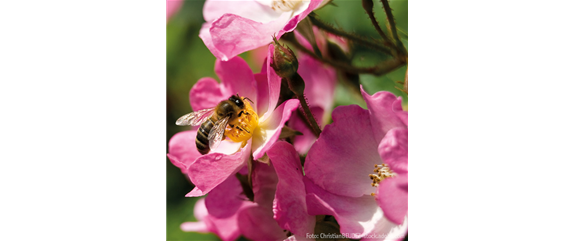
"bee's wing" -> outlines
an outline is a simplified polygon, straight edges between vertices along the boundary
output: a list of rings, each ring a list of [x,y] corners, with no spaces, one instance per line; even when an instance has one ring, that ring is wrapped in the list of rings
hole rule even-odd
[[[215,107],[211,108],[205,109],[190,113],[180,117],[176,122],[176,125],[183,126],[192,125],[190,126],[195,126],[199,125],[211,117],[215,110]]]
[[[225,130],[228,123],[230,117],[229,116],[224,118],[217,121],[208,136],[210,150],[215,150],[219,145],[223,139]]]

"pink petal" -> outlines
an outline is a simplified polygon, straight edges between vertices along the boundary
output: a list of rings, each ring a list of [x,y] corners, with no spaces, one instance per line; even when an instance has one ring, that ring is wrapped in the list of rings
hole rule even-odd
[[[261,158],[265,153],[278,139],[281,131],[286,121],[288,121],[290,117],[293,110],[299,106],[299,101],[295,99],[290,100],[286,101],[274,110],[270,116],[266,120],[260,120],[259,127],[253,135],[253,157],[255,160]]]
[[[281,31],[279,31],[277,38],[281,36],[286,32],[290,32],[294,30],[299,22],[302,20],[310,13],[318,7],[319,7],[323,0],[311,0],[307,8],[303,11],[292,18],[286,23]]]
[[[187,174],[192,182],[197,188],[187,195],[201,196],[206,194],[230,176],[233,175],[243,167],[248,159],[251,149],[251,141],[249,141],[247,145],[239,150],[240,151],[232,155],[228,155],[219,153],[210,153],[197,158],[197,160],[189,166]]]
[[[207,78],[202,78],[194,85],[190,91],[189,97],[191,106],[194,111],[198,111],[203,109],[212,108],[216,106],[219,102],[228,98],[230,96],[225,96],[222,92],[220,86],[218,82],[212,78],[206,77]]]
[[[309,127],[304,118],[298,111],[299,110],[294,110],[292,115],[288,123],[288,126],[304,134],[295,136],[293,140],[293,144],[295,148],[300,155],[306,154],[317,139],[315,135]],[[320,107],[310,107],[311,112],[314,117],[319,117],[323,116],[324,110]],[[317,121],[320,127],[323,126],[324,121],[321,121],[321,118],[317,118]]]
[[[369,111],[374,135],[376,140],[381,140],[385,136],[386,132],[393,128],[398,127],[406,127],[401,118],[396,114],[400,114],[403,112],[402,110],[395,112],[396,106],[397,97],[393,94],[389,92],[382,91],[378,92],[371,96],[365,92],[361,85],[361,90],[363,97],[365,100]]]
[[[240,229],[243,236],[250,240],[282,240],[286,238],[287,234],[277,223],[273,218],[273,214],[272,210],[257,205],[249,207],[240,211],[238,218],[238,225]]]
[[[169,19],[173,14],[179,10],[183,2],[182,0],[167,0],[166,3],[166,20],[170,20]]]
[[[256,161],[253,164],[252,182],[254,195],[254,200],[259,206],[271,211],[273,206],[273,201],[275,197],[275,193],[278,181],[278,177],[273,166]]]
[[[257,109],[256,110],[258,114],[263,114],[267,112],[268,111],[269,103],[269,94],[268,81],[267,74],[265,73],[259,73],[254,75],[255,79],[257,83],[257,100],[258,98],[257,106],[252,106]],[[258,116],[261,120],[264,116]]]
[[[212,38],[210,31],[211,26],[211,22],[207,22],[207,23],[202,24],[202,28],[200,30],[199,36],[203,41],[206,46],[217,59],[227,60],[228,58],[225,54],[221,52],[214,46]]]
[[[238,238],[240,234],[240,231],[238,223],[238,216],[240,211],[247,208],[255,205],[253,202],[249,201],[243,193],[240,183],[236,177],[233,175],[228,177],[225,181],[213,189],[205,199],[205,205],[209,215],[207,216],[209,229],[216,234],[223,240],[234,240]]]
[[[309,215],[333,215],[339,224],[341,233],[352,233],[357,235],[349,238],[358,239],[369,234],[374,234],[376,230],[378,235],[385,234],[384,231],[392,229],[396,225],[385,220],[382,210],[377,204],[373,196],[352,197],[340,196],[326,191],[313,183],[310,179],[304,177],[303,180],[305,184],[307,193],[307,207]]]
[[[393,110],[401,120],[404,124],[404,125],[408,126],[408,113],[407,111],[403,111],[402,106],[402,97],[398,97],[396,101],[393,104],[392,108]]]
[[[238,218],[239,222],[239,226],[243,235],[249,239],[254,240],[281,240],[286,237],[286,234],[273,218],[273,212],[272,210],[276,187],[278,182],[278,178],[272,165],[270,165],[255,161],[253,164],[253,169],[252,178],[255,206],[252,206],[240,211]]]
[[[241,57],[235,57],[227,61],[216,60],[215,67],[215,72],[219,77],[223,86],[223,92],[227,99],[232,95],[238,94],[248,98],[257,104],[257,92],[255,79],[249,66]]]
[[[221,57],[215,56],[224,61],[230,59],[243,52],[257,48],[261,46],[269,44],[272,40],[272,36],[277,35],[278,37],[282,34],[276,34],[285,26],[285,22],[289,19],[289,15],[283,13],[277,20],[266,23],[257,22],[234,14],[226,13],[216,20],[212,22],[209,31],[209,37],[211,37],[211,42],[217,51],[223,54]]]
[[[210,192],[205,201],[205,205],[209,211],[209,215],[215,217],[220,218],[224,218],[229,217],[237,213],[239,209],[243,206],[245,202],[251,203],[243,193],[243,190],[239,181],[234,175],[230,175],[225,181],[220,184]]]
[[[275,168],[279,181],[277,185],[277,189],[275,195],[274,210],[274,218],[282,228],[288,230],[297,235],[305,236],[305,234],[314,232],[315,221],[315,217],[308,215],[307,211],[305,198],[306,194],[305,189],[305,185],[303,182],[303,172],[299,156],[292,145],[288,144],[287,142],[279,141],[267,152],[269,158]]]
[[[205,222],[199,221],[197,222],[185,222],[180,225],[180,229],[185,232],[198,232],[205,233],[209,232],[208,228]]]
[[[186,174],[188,168],[201,154],[197,150],[195,143],[195,139],[197,134],[197,130],[191,130],[189,131],[183,131],[176,134],[170,139],[168,146],[169,152],[167,155],[170,160],[173,164],[181,169],[182,173]]]
[[[240,1],[218,0],[207,0],[204,5],[203,9],[203,13],[204,19],[208,22],[213,21],[223,15],[227,13],[233,14],[258,22],[264,23],[269,22],[275,20],[281,16],[281,14],[268,7],[261,4],[256,1]]]
[[[388,131],[384,138],[380,142],[378,149],[380,156],[384,163],[388,164],[391,170],[396,173],[404,173],[408,172],[408,130],[403,128],[395,128]]]
[[[309,106],[316,107],[321,107],[326,113],[330,113],[333,107],[335,86],[337,81],[336,72],[334,68],[327,66],[307,55],[302,54],[298,59],[299,63],[298,72],[305,81],[305,87],[304,94],[308,101]],[[316,118],[323,120],[324,116],[316,116]]]
[[[403,174],[396,177],[386,179],[381,182],[378,187],[377,202],[382,209],[384,213],[385,217],[396,224],[402,224],[407,213],[408,209],[408,191],[398,186],[399,181],[405,183],[408,178],[408,174]]]
[[[205,198],[201,198],[197,200],[195,204],[193,213],[196,219],[200,221],[204,220],[208,215],[208,211],[205,202]]]
[[[334,194],[352,197],[360,197],[375,192],[375,188],[371,186],[371,180],[368,174],[373,174],[375,164],[381,164],[381,159],[379,155],[377,147],[379,142],[374,140],[371,125],[369,119],[369,112],[356,105],[339,106],[332,112],[333,123],[325,127],[319,138],[311,148],[307,155],[304,169],[307,177],[320,187]]]

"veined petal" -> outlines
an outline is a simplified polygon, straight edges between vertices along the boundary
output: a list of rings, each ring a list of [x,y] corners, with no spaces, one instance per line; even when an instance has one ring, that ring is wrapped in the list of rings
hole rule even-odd
[[[212,190],[206,198],[205,203],[206,206],[209,211],[209,215],[219,218],[224,218],[229,217],[237,213],[242,206],[246,202],[251,203],[243,193],[243,190],[239,181],[234,175],[230,175],[227,179]]]
[[[234,57],[243,52],[257,48],[261,46],[269,44],[272,40],[272,36],[276,35],[279,37],[278,33],[285,25],[290,16],[287,14],[282,14],[277,20],[266,23],[257,22],[234,14],[226,13],[211,23],[209,30],[209,35],[214,48],[224,56],[221,58],[217,58],[225,61]]]
[[[226,97],[222,92],[219,83],[212,78],[206,77],[201,79],[191,88],[189,96],[191,106],[194,111],[198,111],[203,109],[212,108],[216,106],[220,102],[228,98],[229,96]]]
[[[175,134],[170,140],[168,146],[169,152],[167,155],[173,165],[174,165],[181,169],[182,173],[186,174],[188,168],[201,154],[197,150],[195,143],[195,139],[197,134],[197,130],[191,130],[189,131],[183,131]]]
[[[247,97],[256,103],[257,103],[257,99],[256,84],[255,79],[251,70],[247,63],[243,59],[239,57],[235,57],[227,61],[216,60],[215,67],[215,72],[219,77],[223,86],[223,91],[222,91],[227,98],[232,95],[238,94],[241,96]]]
[[[278,141],[267,153],[271,162],[275,168],[279,180],[277,187],[273,208],[274,214],[274,218],[282,228],[288,230],[297,235],[305,236],[306,234],[314,232],[315,222],[315,218],[307,214],[305,185],[303,182],[303,175],[301,163],[298,155],[293,146],[284,141]]]
[[[390,129],[397,127],[402,127],[406,128],[406,126],[401,118],[396,114],[398,113],[402,115],[402,108],[398,111],[395,103],[398,98],[393,94],[389,92],[383,91],[378,92],[372,95],[372,96],[365,92],[361,85],[361,92],[366,102],[370,116],[372,126],[374,135],[376,140],[380,141]]]
[[[382,163],[377,149],[379,142],[374,139],[369,118],[369,112],[356,105],[349,106],[339,106],[332,112],[333,123],[326,126],[318,139],[308,152],[305,164],[305,170],[306,176],[323,189],[335,194],[351,197],[360,197],[375,192],[375,188],[371,186],[372,182],[368,176],[373,173],[375,165]]]
[[[408,178],[408,173],[400,174],[396,177],[384,179],[380,184],[379,182],[377,198],[376,199],[378,204],[382,209],[384,213],[385,217],[396,224],[402,224],[407,214],[408,210],[408,189],[406,190],[399,186],[399,183],[403,183],[407,182]]]
[[[379,154],[384,163],[388,164],[391,170],[396,173],[404,173],[408,172],[408,130],[404,128],[394,128],[389,130],[385,136],[381,141],[378,148]]]
[[[383,231],[388,230],[397,225],[390,222],[385,222],[382,211],[372,196],[352,197],[341,196],[329,192],[316,185],[309,179],[304,176],[303,180],[306,186],[307,196],[306,202],[309,215],[333,215],[339,224],[341,233],[352,233],[356,235],[348,238],[357,239],[369,234],[373,234],[375,230]],[[376,233],[383,236],[386,233]]]
[[[299,154],[303,155],[308,152],[311,147],[315,142],[317,138],[304,119],[304,117],[299,114],[297,110],[294,110],[292,115],[288,122],[288,126],[302,133],[304,135],[296,135],[293,140],[293,144],[296,150]],[[322,127],[324,122],[318,117],[324,116],[324,110],[320,107],[310,107],[310,110],[314,117],[317,117],[318,126]]]
[[[288,236],[286,234],[273,218],[272,210],[257,205],[249,207],[240,211],[238,218],[238,224],[242,234],[249,240],[282,240]]]
[[[187,172],[190,179],[196,186],[194,190],[186,196],[193,195],[201,196],[206,194],[225,180],[230,176],[233,175],[245,165],[249,157],[251,149],[251,141],[248,141],[247,145],[234,154],[230,155],[219,153],[210,153],[200,157],[193,163],[189,167]]]
[[[278,107],[272,113],[266,120],[260,121],[259,128],[258,127],[252,137],[253,143],[253,157],[255,160],[261,158],[265,153],[278,139],[281,131],[286,121],[288,121],[290,117],[293,110],[299,106],[299,101],[295,99],[290,100],[286,101]]]
[[[279,31],[277,38],[281,36],[286,32],[290,32],[294,30],[299,22],[305,18],[305,17],[319,6],[320,6],[323,1],[324,0],[310,0],[307,7],[298,9],[299,11],[294,12],[294,16],[286,23],[281,31]],[[303,12],[299,10],[304,9]]]

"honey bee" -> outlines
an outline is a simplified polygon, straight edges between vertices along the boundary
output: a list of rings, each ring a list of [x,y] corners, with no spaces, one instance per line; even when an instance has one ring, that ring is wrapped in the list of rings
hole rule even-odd
[[[235,142],[242,142],[246,143],[251,137],[258,125],[258,116],[249,103],[251,100],[245,97],[241,97],[238,95],[233,95],[228,99],[220,102],[217,106],[190,113],[182,116],[176,121],[176,125],[183,126],[189,125],[194,126],[200,125],[197,134],[195,142],[198,151],[203,155],[207,154],[211,150],[215,150],[226,137]]]

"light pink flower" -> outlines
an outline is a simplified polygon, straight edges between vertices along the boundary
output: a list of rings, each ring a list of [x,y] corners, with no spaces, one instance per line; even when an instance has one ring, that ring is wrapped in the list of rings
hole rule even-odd
[[[367,104],[368,110],[363,109],[356,105],[336,107],[332,115],[333,123],[325,127],[319,138],[310,149],[305,162],[305,171],[306,175],[304,179],[307,190],[307,207],[310,215],[334,215],[340,225],[342,233],[353,233],[358,235],[350,238],[359,238],[369,235],[386,235],[386,239],[397,239],[405,236],[407,229],[407,202],[406,195],[396,197],[381,192],[401,190],[406,190],[407,186],[406,139],[408,114],[401,108],[401,99],[388,92],[379,92],[369,96],[361,87],[362,94]],[[368,174],[374,174],[373,170],[375,165],[380,165],[384,163],[389,164],[391,171],[396,172],[397,176],[384,179],[378,189],[373,186]],[[376,192],[376,198],[370,195]],[[384,205],[378,206],[381,200]]]
[[[219,59],[226,61],[241,53],[270,43],[274,35],[279,39],[284,33],[293,31],[299,22],[305,18],[308,14],[320,6],[323,0],[289,0],[285,1],[267,0],[245,0],[241,1],[219,0],[206,0],[203,10],[203,14],[206,21],[201,28],[199,36],[204,42],[208,49]]]
[[[262,73],[253,74],[245,61],[238,57],[225,61],[216,60],[215,71],[221,80],[221,84],[210,78],[201,78],[190,91],[190,103],[194,111],[216,106],[221,101],[227,99],[232,95],[238,94],[254,101],[253,107],[259,117],[259,127],[254,131],[253,136],[244,147],[240,148],[241,143],[224,140],[218,148],[205,155],[200,155],[197,151],[195,144],[196,131],[192,130],[179,133],[173,136],[169,143],[169,151],[168,156],[172,163],[182,169],[183,173],[187,174],[191,181],[196,187],[185,196],[191,197],[204,195],[242,168],[252,154],[254,161],[264,156],[265,152],[277,141],[281,130],[285,123],[290,117],[293,110],[299,106],[298,100],[288,100],[276,108],[279,96],[280,79],[268,64],[264,65]],[[270,54],[274,50],[271,45]]]
[[[179,10],[183,2],[183,0],[166,0],[166,20],[169,20],[172,15]]]

